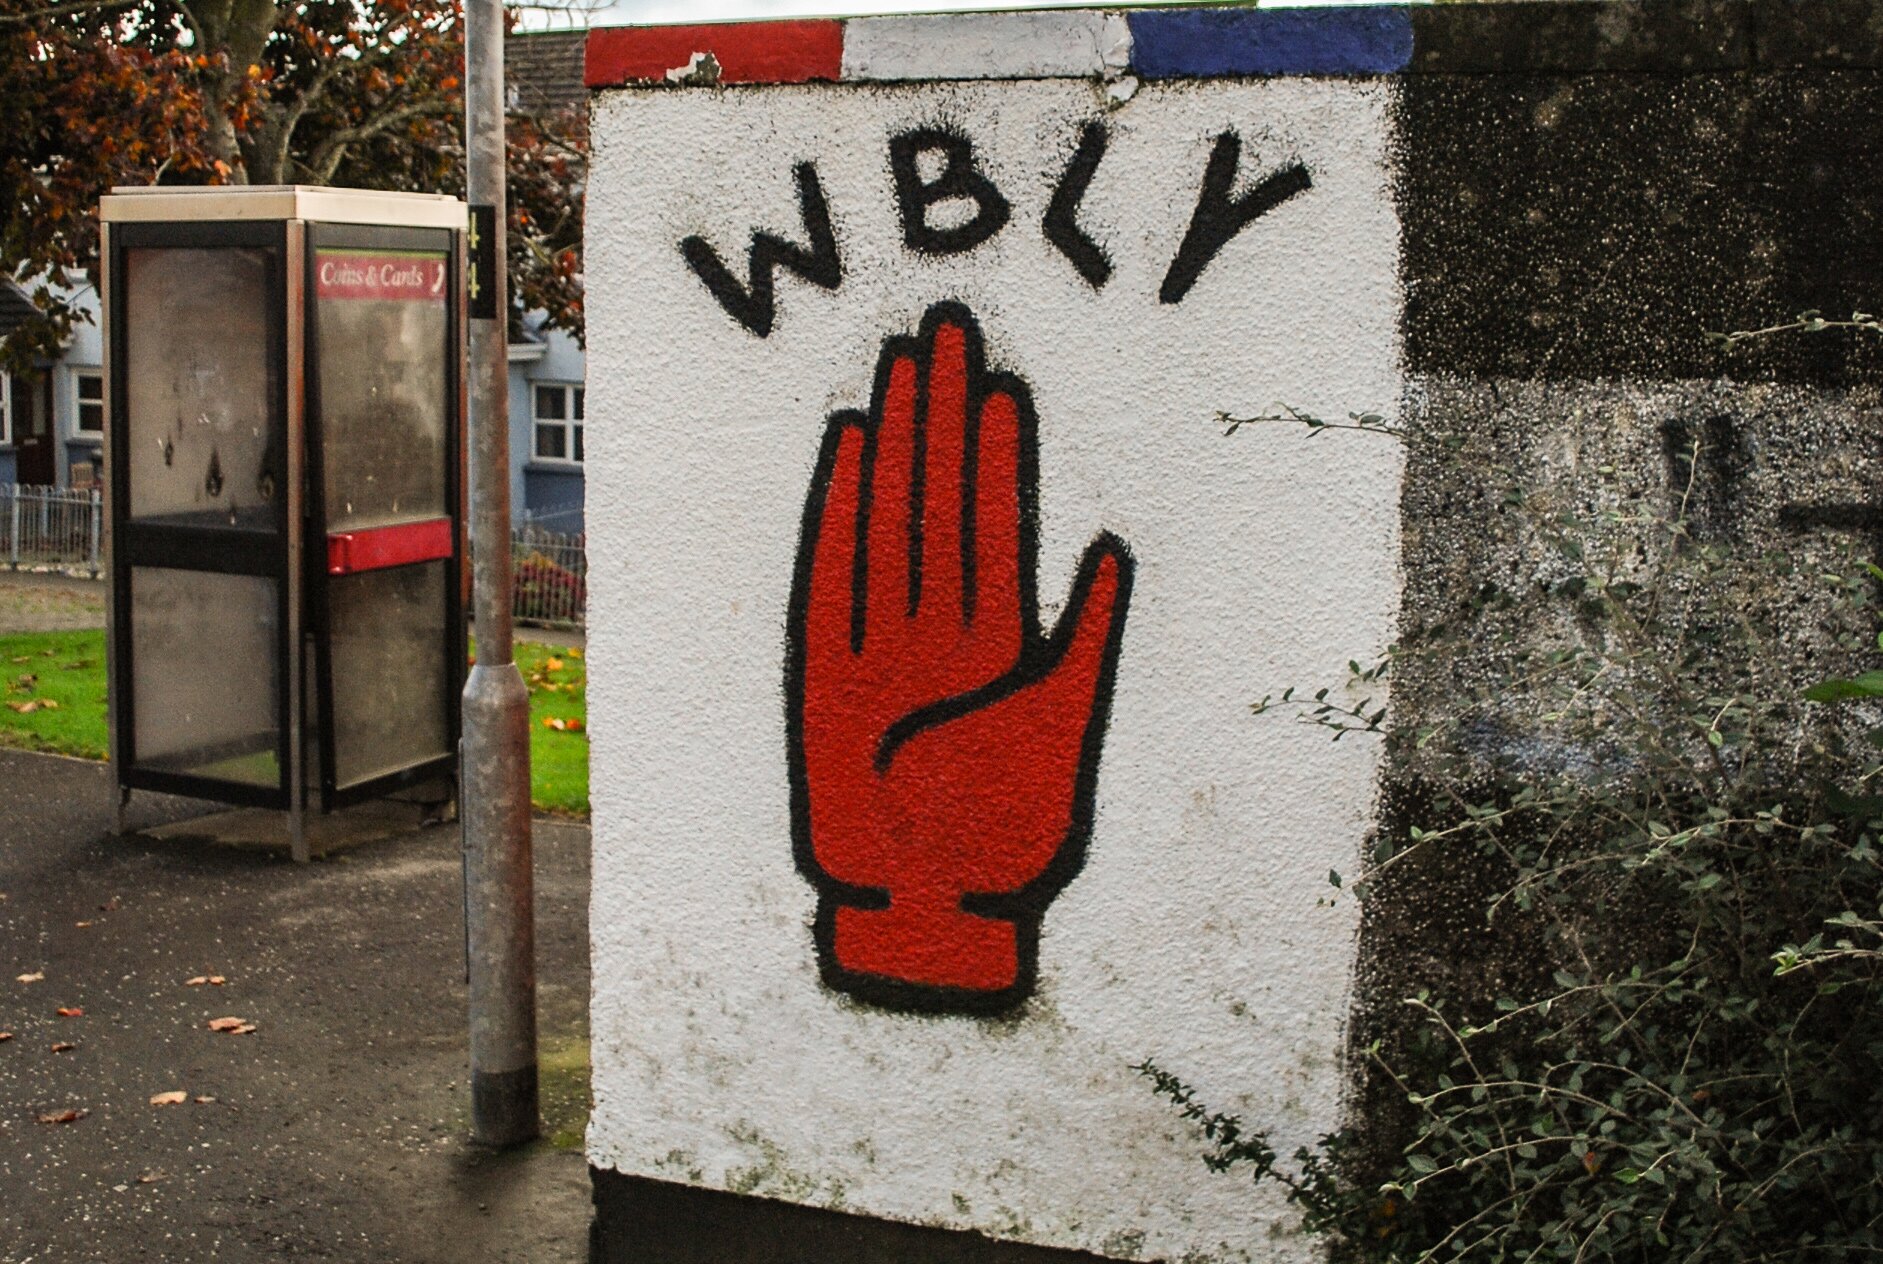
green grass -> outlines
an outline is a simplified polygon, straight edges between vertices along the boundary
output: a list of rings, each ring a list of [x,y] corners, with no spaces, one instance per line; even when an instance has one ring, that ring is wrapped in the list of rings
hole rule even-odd
[[[530,689],[532,800],[539,810],[586,816],[589,810],[589,745],[586,724],[586,663],[581,649],[563,649],[525,641],[515,646],[515,660]],[[549,721],[560,721],[569,727],[559,731]]]
[[[22,634],[0,637],[0,745],[94,759],[105,759],[108,743],[103,631],[84,631]]]
[[[0,635],[0,746],[95,759],[107,758],[108,742],[103,631],[88,631]],[[588,741],[586,727],[586,671],[582,651],[519,642],[515,657],[531,691],[532,800],[539,810],[576,815],[588,813]],[[562,731],[544,723],[549,719],[564,722]]]

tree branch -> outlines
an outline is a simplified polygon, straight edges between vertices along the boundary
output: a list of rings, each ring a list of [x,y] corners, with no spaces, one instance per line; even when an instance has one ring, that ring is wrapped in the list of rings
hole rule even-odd
[[[73,0],[69,3],[50,5],[46,7],[15,14],[0,14],[0,26],[29,24],[43,19],[93,11],[101,13],[124,9],[140,4],[143,0]]]
[[[455,111],[456,103],[448,98],[439,98],[387,111],[362,124],[329,133],[301,165],[323,184],[331,179],[344,157],[346,149],[354,144],[371,138],[400,123],[419,117],[449,115]]]

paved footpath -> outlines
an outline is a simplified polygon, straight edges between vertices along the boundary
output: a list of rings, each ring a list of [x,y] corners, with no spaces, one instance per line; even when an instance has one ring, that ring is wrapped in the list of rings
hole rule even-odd
[[[357,1261],[361,1264],[561,1264],[585,1259],[589,1190],[578,1138],[586,1100],[588,830],[578,823],[538,822],[538,945],[545,1060],[545,1113],[563,1141],[497,1157],[469,1146],[460,867],[456,827],[432,827],[300,869],[275,854],[108,838],[108,773],[102,765],[0,750],[0,1029],[13,1035],[0,1043],[0,1264],[64,1261]],[[203,805],[139,795],[133,826],[200,814]],[[250,1034],[216,1034],[206,1024],[224,1016],[255,1024]],[[150,1105],[155,1094],[185,1092],[183,1105]],[[38,1123],[68,1111],[86,1112],[73,1123]],[[189,979],[214,974],[227,984],[187,986]]]

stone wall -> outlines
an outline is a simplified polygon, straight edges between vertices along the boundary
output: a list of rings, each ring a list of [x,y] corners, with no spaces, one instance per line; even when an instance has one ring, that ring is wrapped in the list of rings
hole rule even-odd
[[[1315,1256],[1280,1200],[1203,1171],[1200,1140],[1131,1068],[1150,1057],[1294,1150],[1368,1109],[1348,1055],[1421,960],[1487,978],[1508,965],[1502,946],[1459,950],[1470,876],[1436,871],[1399,887],[1364,926],[1328,873],[1357,874],[1379,831],[1403,831],[1409,771],[1381,767],[1379,745],[1250,715],[1250,704],[1289,685],[1329,683],[1485,585],[1546,582],[1549,565],[1496,499],[1513,484],[1586,504],[1664,499],[1695,436],[1709,455],[1695,482],[1705,528],[1815,564],[1875,527],[1878,348],[1849,338],[1777,339],[1725,359],[1705,333],[1861,306],[1879,278],[1879,5],[1753,3],[1070,12],[599,31],[589,41],[595,148],[588,218],[592,726],[598,1258],[674,1261],[1131,1259],[1214,1264]],[[1373,410],[1444,445],[1216,423],[1285,406],[1332,418]],[[1409,723],[1482,667],[1465,654],[1397,684],[1393,723]],[[1808,601],[1792,613],[1799,664],[1824,661]]]

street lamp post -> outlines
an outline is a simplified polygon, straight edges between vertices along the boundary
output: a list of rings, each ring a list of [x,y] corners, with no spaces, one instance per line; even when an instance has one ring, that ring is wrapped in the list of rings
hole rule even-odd
[[[507,353],[507,297],[505,267],[504,13],[501,0],[465,0],[467,190],[475,231],[489,236],[472,247],[472,255],[493,263],[474,277],[468,370],[473,502],[475,612],[478,652],[464,692],[461,803],[465,869],[474,1140],[499,1148],[529,1141],[539,1134],[527,689],[512,655]]]

